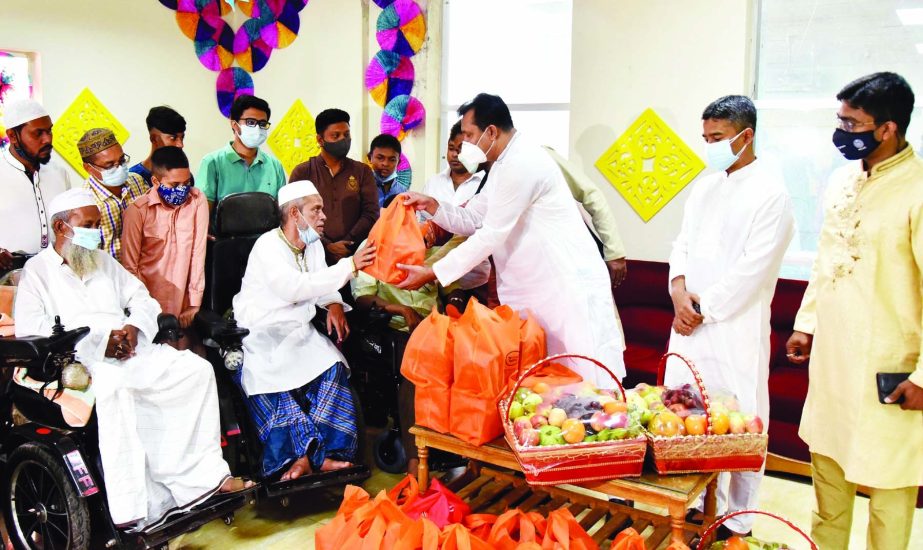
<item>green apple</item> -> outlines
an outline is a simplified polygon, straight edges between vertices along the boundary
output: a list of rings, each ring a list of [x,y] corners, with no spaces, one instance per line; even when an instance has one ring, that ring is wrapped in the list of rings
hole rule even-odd
[[[522,405],[525,412],[530,413],[535,413],[537,406],[541,404],[543,400],[542,396],[534,393],[530,393],[529,395],[525,396],[522,401]]]
[[[519,402],[515,401],[510,404],[508,416],[510,420],[514,420],[519,417],[524,415],[524,406]]]

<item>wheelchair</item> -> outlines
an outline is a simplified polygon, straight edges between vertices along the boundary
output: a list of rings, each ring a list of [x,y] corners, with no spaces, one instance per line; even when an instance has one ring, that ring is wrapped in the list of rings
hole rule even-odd
[[[59,406],[44,395],[13,381],[14,368],[24,368],[30,378],[46,382],[49,389],[59,388],[65,366],[75,362],[75,344],[90,331],[85,327],[65,330],[57,317],[52,336],[46,337],[0,338],[0,467],[2,471],[2,509],[4,522],[12,544],[17,550],[111,548],[166,548],[169,540],[219,518],[230,524],[235,511],[253,500],[255,492],[251,490],[227,495],[216,495],[184,514],[168,517],[165,522],[147,531],[133,532],[119,528],[112,523],[106,498],[95,413],[85,427],[75,428],[66,423]],[[169,334],[178,324],[174,316],[161,315],[161,338],[169,338]]]
[[[248,477],[260,483],[260,497],[278,499],[284,507],[289,504],[289,495],[299,492],[349,484],[360,484],[370,477],[369,467],[361,464],[365,446],[361,403],[353,388],[353,396],[357,406],[358,448],[355,466],[339,470],[306,474],[294,480],[280,481],[278,473],[267,478],[262,471],[262,446],[248,409],[245,394],[235,380],[231,371],[239,369],[245,360],[242,349],[242,339],[250,333],[245,327],[238,327],[231,311],[233,298],[240,290],[250,253],[256,241],[262,234],[279,226],[279,211],[275,198],[259,191],[227,195],[216,205],[215,222],[212,230],[215,240],[208,243],[206,258],[206,282],[202,308],[195,319],[195,327],[207,346],[207,357],[215,369],[220,405],[222,409],[224,455],[234,475]],[[315,320],[315,327],[324,323],[320,314]]]

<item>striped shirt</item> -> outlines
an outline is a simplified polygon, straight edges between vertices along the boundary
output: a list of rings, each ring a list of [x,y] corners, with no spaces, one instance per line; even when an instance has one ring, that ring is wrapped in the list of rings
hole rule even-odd
[[[101,216],[100,226],[103,234],[102,248],[108,252],[114,259],[119,260],[121,245],[122,221],[124,210],[137,199],[141,197],[150,188],[140,175],[130,172],[128,178],[122,188],[121,197],[115,196],[100,182],[91,175],[87,179],[85,187],[94,193]]]

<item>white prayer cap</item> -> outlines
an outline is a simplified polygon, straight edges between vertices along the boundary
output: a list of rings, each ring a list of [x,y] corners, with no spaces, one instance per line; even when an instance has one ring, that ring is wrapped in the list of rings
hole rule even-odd
[[[54,197],[50,203],[48,210],[48,215],[53,216],[56,214],[88,206],[98,206],[94,195],[90,190],[83,188],[74,188],[66,191]]]
[[[278,203],[280,206],[294,200],[313,195],[320,195],[313,183],[307,180],[301,180],[285,184],[278,192]]]
[[[36,119],[44,117],[49,115],[43,106],[33,99],[21,99],[11,101],[4,105],[4,126],[8,129],[14,128]]]

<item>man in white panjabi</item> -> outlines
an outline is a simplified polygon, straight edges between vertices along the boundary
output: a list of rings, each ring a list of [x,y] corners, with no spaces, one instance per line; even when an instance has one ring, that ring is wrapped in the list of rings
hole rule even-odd
[[[400,265],[409,275],[399,287],[413,289],[436,279],[444,286],[457,280],[492,254],[495,266],[498,296],[501,302],[521,312],[531,310],[545,330],[549,354],[568,352],[587,355],[602,361],[621,379],[626,375],[623,360],[624,340],[612,295],[607,269],[558,166],[540,146],[528,142],[515,129],[507,106],[499,96],[480,94],[459,109],[464,140],[459,158],[470,172],[475,172],[482,163],[490,163],[490,183],[463,208],[416,193],[408,193],[407,203],[432,215],[435,223],[453,234],[470,236],[467,240],[430,267]],[[604,374],[597,379],[597,372],[583,363],[571,365],[590,381],[608,385]]]
[[[215,493],[239,490],[252,484],[231,477],[221,452],[217,396],[212,365],[194,354],[151,342],[158,331],[159,306],[139,281],[99,247],[101,241],[100,214],[93,194],[85,189],[72,189],[57,196],[50,204],[49,213],[56,242],[26,263],[15,302],[17,336],[50,335],[57,315],[68,330],[86,325],[91,331],[76,345],[76,357],[90,370],[98,420],[99,442],[110,513],[115,524],[146,529],[154,527],[171,512],[184,510],[202,502]]]
[[[328,267],[321,238],[325,224],[324,203],[313,182],[302,180],[284,185],[278,192],[282,226],[262,235],[253,246],[239,293],[232,299],[235,318],[251,332],[243,341],[244,359],[238,380],[247,396],[247,402],[263,448],[262,469],[265,476],[280,474],[281,480],[295,479],[313,471],[327,471],[351,466],[357,451],[356,408],[348,382],[348,369],[344,358],[328,337],[320,333],[311,323],[319,307],[327,310],[327,332],[342,341],[349,334],[345,314],[347,308],[338,291],[374,259],[375,247],[369,244],[363,247],[352,257],[347,257]]]
[[[669,349],[693,360],[710,392],[730,392],[736,396],[744,413],[755,413],[768,423],[769,411],[770,307],[784,253],[794,234],[794,221],[791,201],[782,182],[774,178],[754,155],[753,142],[756,124],[756,110],[751,100],[743,96],[725,96],[708,105],[702,116],[708,164],[717,172],[698,181],[685,205],[681,231],[674,243],[670,259],[670,293],[676,310]],[[737,472],[720,476],[718,493],[719,512],[752,509],[757,503],[757,493],[763,472]],[[664,380],[668,387],[694,382],[691,374],[681,361],[671,357]],[[750,532],[753,515],[742,515],[727,520],[723,538],[730,536],[727,530],[740,534]]]

